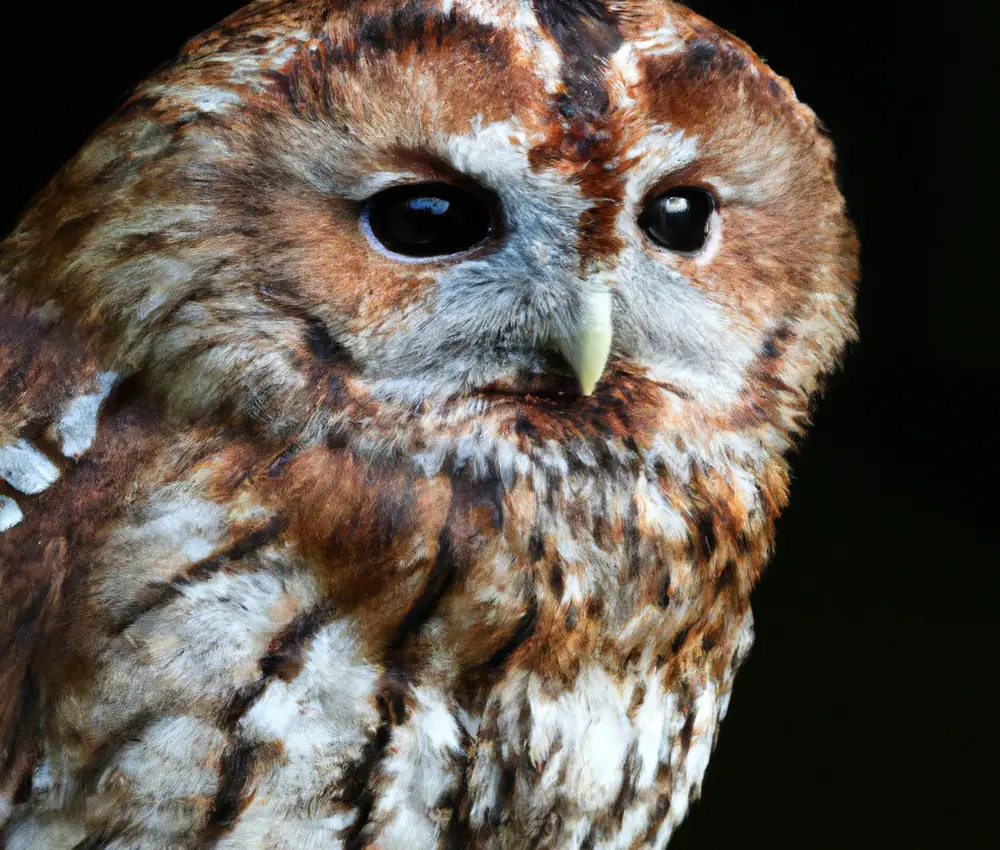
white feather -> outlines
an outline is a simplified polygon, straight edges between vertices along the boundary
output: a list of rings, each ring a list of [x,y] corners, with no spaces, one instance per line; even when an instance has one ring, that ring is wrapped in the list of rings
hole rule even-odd
[[[19,439],[16,443],[0,448],[0,477],[17,490],[28,495],[33,495],[44,491],[59,478],[59,470],[44,454],[23,439]]]
[[[9,497],[0,495],[0,533],[1,533],[17,525],[24,520],[23,513],[15,501]]]

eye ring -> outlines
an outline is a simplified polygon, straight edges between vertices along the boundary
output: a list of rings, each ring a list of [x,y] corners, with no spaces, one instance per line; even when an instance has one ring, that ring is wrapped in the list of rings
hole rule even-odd
[[[710,235],[712,219],[718,205],[713,194],[704,188],[696,186],[678,186],[658,194],[647,202],[638,220],[639,227],[647,237],[658,246],[676,253],[695,254],[704,247]]]
[[[360,218],[360,226],[371,244],[381,252],[401,262],[426,262],[464,255],[496,237],[498,229],[497,203],[492,203],[481,193],[443,182],[421,182],[394,186],[377,193],[365,201]]]

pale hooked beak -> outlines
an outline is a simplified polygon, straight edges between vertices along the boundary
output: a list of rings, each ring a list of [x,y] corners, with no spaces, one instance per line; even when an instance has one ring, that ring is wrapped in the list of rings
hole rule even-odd
[[[611,293],[605,289],[587,294],[582,320],[572,337],[552,339],[550,346],[563,357],[578,378],[582,395],[591,395],[605,369],[610,353],[612,338],[611,310],[612,304]]]

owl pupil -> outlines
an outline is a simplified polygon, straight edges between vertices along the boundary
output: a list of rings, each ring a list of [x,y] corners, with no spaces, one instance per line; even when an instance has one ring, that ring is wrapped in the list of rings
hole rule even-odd
[[[375,239],[389,251],[403,256],[425,258],[445,256],[466,251],[488,238],[493,231],[493,218],[490,207],[477,195],[449,184],[427,183],[394,187],[372,197],[367,203],[363,217]]]
[[[685,252],[698,251],[705,243],[708,236],[709,223],[715,206],[713,197],[702,189],[691,187],[675,188],[650,201],[640,217],[639,225],[651,240],[670,250]]]

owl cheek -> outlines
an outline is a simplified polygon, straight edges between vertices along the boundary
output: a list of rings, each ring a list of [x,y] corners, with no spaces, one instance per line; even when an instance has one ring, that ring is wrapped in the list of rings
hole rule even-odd
[[[793,233],[786,232],[781,222],[758,221],[752,212],[735,211],[730,213],[725,240],[721,240],[710,258],[684,258],[679,269],[691,283],[723,307],[733,320],[743,326],[751,326],[761,332],[796,313],[811,295],[805,285],[809,278],[809,268],[797,268],[791,257],[798,253]]]
[[[428,268],[399,264],[374,252],[361,232],[356,208],[347,202],[325,198],[289,198],[277,203],[269,232],[274,234],[276,249],[269,254],[274,267],[263,270],[289,283],[297,297],[305,301],[308,310],[355,334],[369,332],[376,326],[411,309],[426,297],[436,275]],[[295,246],[290,250],[279,246]]]

